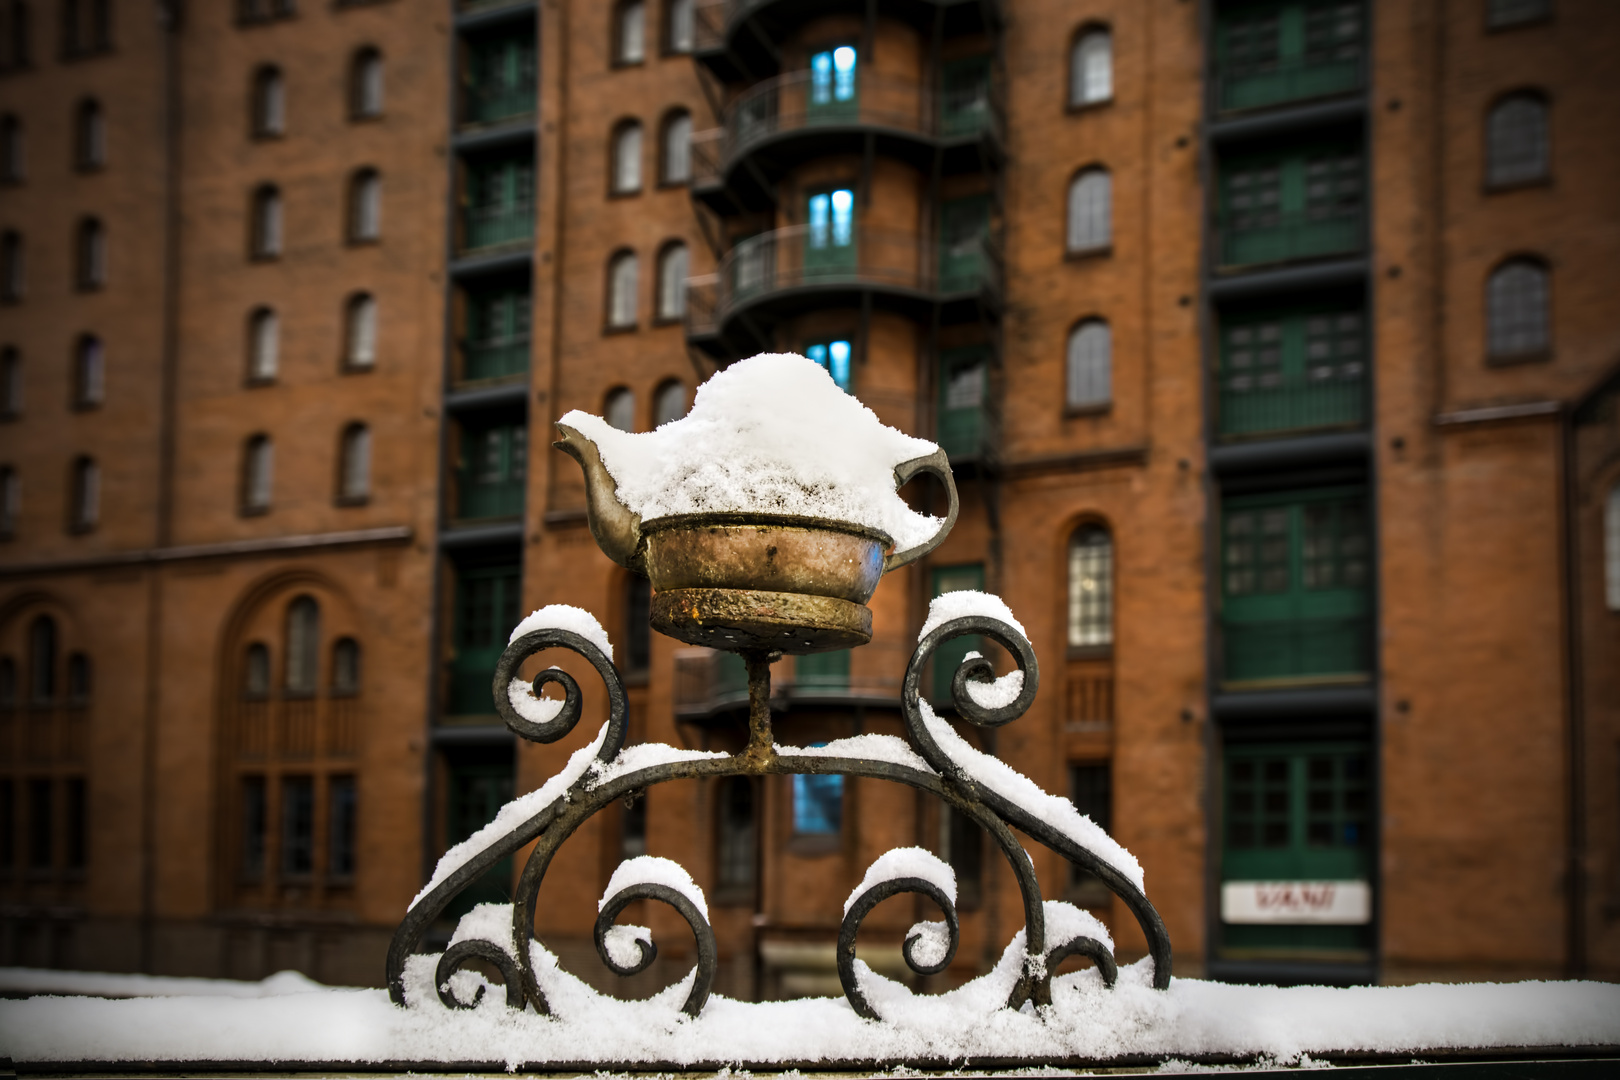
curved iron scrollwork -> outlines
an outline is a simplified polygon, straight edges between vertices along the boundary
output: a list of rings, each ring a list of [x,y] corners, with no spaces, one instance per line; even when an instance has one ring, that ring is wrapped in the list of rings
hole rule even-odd
[[[750,674],[750,739],[746,750],[729,756],[671,750],[657,763],[634,769],[621,762],[629,713],[620,674],[601,649],[581,635],[554,627],[535,630],[513,639],[497,664],[492,688],[497,710],[511,731],[529,741],[553,743],[575,729],[582,712],[582,692],[574,677],[549,667],[525,683],[515,677],[525,661],[548,648],[575,651],[594,667],[606,687],[609,716],[594,744],[575,754],[562,774],[507,806],[486,832],[453,852],[401,921],[387,953],[387,978],[393,1002],[406,1004],[406,965],[428,930],[463,890],[494,866],[532,842],[511,906],[510,935],[494,941],[482,922],[439,957],[433,979],[441,1002],[453,1008],[473,1008],[484,993],[462,1002],[451,989],[451,975],[477,960],[501,971],[508,1006],[552,1013],[535,966],[534,923],[540,886],[557,850],[588,818],[611,803],[670,780],[743,775],[836,774],[887,779],[927,792],[984,829],[1004,857],[1018,885],[1024,910],[1024,964],[1005,1003],[1008,1008],[1050,1004],[1052,978],[1060,962],[1075,956],[1091,959],[1109,988],[1118,980],[1118,963],[1104,940],[1071,929],[1048,942],[1047,909],[1029,856],[1014,828],[1100,879],[1131,911],[1147,940],[1155,988],[1169,987],[1172,955],[1168,934],[1156,910],[1127,873],[1044,812],[1037,800],[1056,800],[963,740],[919,695],[922,674],[943,643],[968,635],[995,641],[1013,658],[1017,670],[997,679],[991,661],[972,653],[951,678],[952,706],[960,720],[983,729],[1002,726],[1024,715],[1038,691],[1039,667],[1031,645],[1013,624],[979,613],[945,622],[922,638],[902,682],[901,709],[910,745],[894,738],[895,754],[850,758],[776,748],[771,735],[768,700],[769,656],[745,654]],[[951,872],[936,857],[919,852],[884,871],[877,863],[846,907],[837,946],[838,971],[846,997],[859,1016],[882,1019],[862,989],[854,941],[863,918],[883,900],[906,891],[926,897],[943,914],[943,921],[918,923],[907,933],[901,953],[911,970],[924,976],[945,970],[954,957],[961,936]],[[593,932],[598,953],[610,970],[625,976],[646,970],[658,953],[647,931],[614,923],[634,900],[653,899],[674,907],[693,931],[697,959],[683,1013],[698,1016],[709,996],[717,968],[716,943],[701,893],[662,872],[625,881],[602,900]],[[540,698],[547,685],[563,691],[562,700]]]

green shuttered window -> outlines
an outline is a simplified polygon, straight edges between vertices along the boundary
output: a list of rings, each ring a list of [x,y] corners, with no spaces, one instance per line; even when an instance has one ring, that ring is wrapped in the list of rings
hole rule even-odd
[[[1223,112],[1260,108],[1352,91],[1362,86],[1362,56],[1364,47],[1365,21],[1361,3],[1351,0],[1317,0],[1307,3],[1256,3],[1223,5],[1216,24],[1216,61],[1218,106]]]

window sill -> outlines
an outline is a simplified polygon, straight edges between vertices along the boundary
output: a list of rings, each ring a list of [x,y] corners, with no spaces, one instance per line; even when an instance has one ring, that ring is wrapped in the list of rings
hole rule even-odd
[[[1552,179],[1551,174],[1522,180],[1503,182],[1494,182],[1487,180],[1482,184],[1482,193],[1487,196],[1503,194],[1530,189],[1552,188]]]
[[[74,171],[80,175],[93,175],[101,173],[105,171],[105,163],[79,162],[75,162]]]
[[[1064,416],[1069,419],[1084,418],[1099,418],[1112,412],[1112,401],[1081,405],[1065,405]]]
[[[1078,262],[1111,256],[1113,252],[1112,243],[1077,249],[1066,249],[1064,258],[1066,262]]]
[[[1504,33],[1534,27],[1548,25],[1553,21],[1553,15],[1550,10],[1542,14],[1514,20],[1494,23],[1487,18],[1484,30],[1487,34]]]
[[[258,517],[267,515],[270,510],[270,506],[244,506],[239,509],[239,516],[245,518]]]
[[[269,15],[239,16],[236,20],[236,26],[241,29],[261,27],[294,20],[297,16],[296,12],[283,13]]]
[[[249,255],[249,262],[257,264],[272,264],[278,262],[281,256],[279,252],[256,252]]]
[[[356,113],[351,113],[348,119],[351,124],[361,124],[380,123],[384,118],[384,113],[368,113],[364,114]],[[381,0],[374,0],[374,2],[381,2]]]
[[[375,363],[353,363],[346,361],[341,361],[339,365],[339,373],[345,375],[361,375],[374,373],[376,367]]]
[[[341,508],[347,508],[362,507],[370,503],[372,497],[368,494],[363,495],[353,495],[339,496],[334,499],[334,505]]]
[[[1541,349],[1522,353],[1498,355],[1487,355],[1485,362],[1486,368],[1504,368],[1536,363],[1549,362],[1552,358],[1552,353],[1550,349]]]
[[[610,62],[610,70],[617,71],[638,68],[642,68],[646,66],[646,60],[644,59],[632,60],[615,59]]]
[[[256,130],[251,133],[251,140],[255,142],[269,143],[282,141],[285,137],[285,131]]]
[[[718,888],[709,897],[710,902],[718,906],[731,907],[752,907],[755,899],[753,886],[746,886]]]
[[[346,246],[353,248],[359,248],[374,247],[380,245],[380,237],[356,237],[350,236],[346,242]]]
[[[76,286],[76,292],[81,295],[98,293],[104,289],[104,283],[94,282],[79,282]]]
[[[684,314],[679,316],[659,316],[650,321],[650,328],[658,328],[684,325]]]
[[[74,402],[72,406],[73,411],[77,413],[85,413],[98,411],[102,406],[103,402],[99,401],[78,400]]]
[[[96,524],[92,522],[90,523],[74,523],[70,524],[67,531],[70,535],[79,536],[84,536],[94,532],[96,529]]]
[[[805,857],[820,857],[840,854],[843,849],[842,836],[837,834],[797,834],[790,837],[787,844],[787,850],[789,854]]]
[[[1111,94],[1109,97],[1078,103],[1071,101],[1066,104],[1065,111],[1068,115],[1078,115],[1093,112],[1113,105],[1116,99]]]
[[[605,326],[602,331],[604,336],[608,336],[635,333],[639,331],[640,327],[639,323],[632,323],[624,325],[614,325],[610,324]]]
[[[690,177],[682,179],[661,179],[656,186],[659,191],[676,191],[690,187],[691,183]]]
[[[638,186],[637,188],[624,190],[619,190],[609,189],[607,196],[610,201],[614,201],[628,199],[638,197],[643,193],[643,188]]]
[[[275,386],[278,382],[275,376],[251,376],[244,380],[244,389],[257,389]]]
[[[1099,644],[1097,645],[1072,645],[1067,648],[1067,658],[1071,660],[1111,660],[1113,656],[1113,644]]]

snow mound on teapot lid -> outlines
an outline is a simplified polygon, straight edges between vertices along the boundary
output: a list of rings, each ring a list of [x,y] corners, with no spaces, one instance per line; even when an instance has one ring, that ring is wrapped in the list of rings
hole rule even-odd
[[[870,409],[839,388],[825,368],[799,354],[760,354],[727,367],[698,388],[690,413],[651,432],[627,433],[611,427],[601,418],[575,409],[559,419],[593,441],[616,483],[618,500],[644,521],[686,513],[741,512],[810,516],[856,523],[888,534],[900,551],[924,542],[936,532],[942,520],[914,512],[896,493],[893,471],[898,464],[936,452],[938,446],[884,425]]]

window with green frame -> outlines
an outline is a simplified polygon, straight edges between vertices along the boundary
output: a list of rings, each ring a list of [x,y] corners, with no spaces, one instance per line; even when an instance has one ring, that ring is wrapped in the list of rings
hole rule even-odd
[[[1362,678],[1371,670],[1372,563],[1365,488],[1344,487],[1312,491],[1226,498],[1222,508],[1222,624],[1225,681],[1230,682],[1300,678]]]
[[[1290,882],[1369,881],[1374,860],[1372,755],[1368,743],[1357,741],[1283,743],[1228,743],[1223,753],[1221,882]],[[1237,949],[1366,949],[1370,941],[1370,925],[1274,924],[1222,924],[1222,946]]]
[[[991,59],[987,54],[945,62],[941,67],[940,120],[941,134],[948,136],[972,135],[989,128],[991,120],[990,97]]]
[[[521,152],[491,155],[468,162],[465,176],[463,219],[463,246],[470,250],[532,240],[534,225],[535,176],[532,151],[526,150]]]
[[[532,303],[528,283],[524,281],[471,288],[467,291],[466,334],[463,344],[463,380],[470,381],[507,377],[526,373],[529,366]]]
[[[853,343],[846,337],[809,342],[804,347],[804,355],[817,363],[829,372],[839,387],[847,393],[852,393],[853,373]]]
[[[452,619],[452,654],[447,691],[447,712],[452,715],[482,715],[495,713],[490,689],[495,666],[521,613],[521,571],[517,564],[488,564],[456,567]]]
[[[500,809],[513,798],[515,789],[515,762],[510,749],[459,748],[455,753],[446,755],[445,836],[447,844],[452,846],[465,840],[495,818]],[[480,903],[510,903],[513,879],[513,860],[509,857],[498,862],[459,894],[445,913],[444,918],[456,920]]]
[[[1358,0],[1315,0],[1278,3],[1268,2],[1222,4],[1216,18],[1215,57],[1218,108],[1224,111],[1252,109],[1343,93],[1361,88],[1365,29],[1364,5]]]
[[[985,646],[982,638],[975,635],[966,635],[947,640],[935,652],[931,661],[933,669],[931,703],[937,710],[954,707],[951,692],[951,683],[955,673],[970,651],[983,652]],[[935,569],[932,574],[932,598],[948,592],[967,590],[982,590],[985,584],[983,565],[976,563]]]
[[[811,123],[853,119],[858,110],[858,60],[857,49],[849,44],[816,51],[810,58],[809,67],[810,78],[807,96],[807,112]]]
[[[1224,437],[1239,437],[1320,428],[1358,425],[1365,422],[1367,394],[1367,336],[1364,314],[1358,307],[1299,309],[1222,318],[1220,331],[1219,430]]]
[[[492,123],[533,113],[535,109],[537,82],[537,45],[533,25],[524,25],[521,29],[477,39],[467,43],[465,74],[464,119],[470,123]]]
[[[842,690],[848,689],[851,651],[846,649],[800,656],[795,659],[794,685],[807,689]]]
[[[461,460],[459,474],[457,517],[464,519],[520,516],[524,506],[527,445],[526,425],[522,421],[478,424],[470,422],[463,427]]]
[[[1223,157],[1219,170],[1220,224],[1219,261],[1222,266],[1252,265],[1346,254],[1361,250],[1364,245],[1364,159],[1359,143],[1338,142],[1261,153]]]
[[[812,192],[806,196],[805,219],[806,225],[803,249],[803,272],[806,278],[839,277],[854,273],[857,262],[857,247],[854,232],[854,194],[852,188],[840,187]]]
[[[988,393],[989,349],[983,345],[942,351],[940,358],[938,378],[939,394],[936,440],[952,459],[978,458],[983,451],[986,432],[986,405]]]
[[[943,292],[963,292],[977,289],[989,271],[986,243],[989,237],[991,204],[989,195],[976,195],[945,201],[940,209],[939,289]]]

